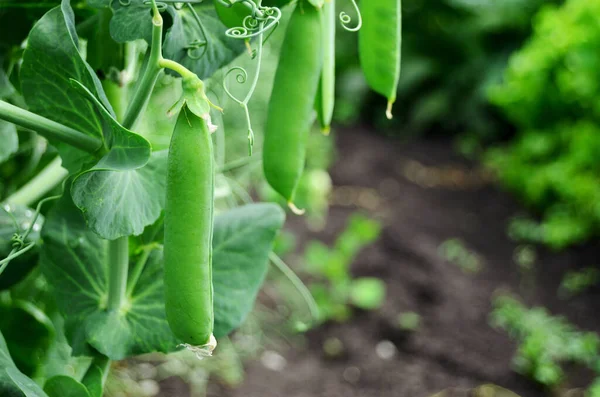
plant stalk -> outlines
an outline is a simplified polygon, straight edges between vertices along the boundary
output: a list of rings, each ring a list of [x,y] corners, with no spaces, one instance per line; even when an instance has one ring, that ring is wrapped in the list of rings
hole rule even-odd
[[[126,298],[129,258],[129,244],[128,235],[109,242],[109,273],[107,310],[120,310]]]
[[[95,152],[103,145],[99,138],[92,137],[74,129],[41,116],[0,100],[0,119],[6,120],[22,127],[30,129],[39,133],[45,137],[63,142],[81,150],[91,153]]]
[[[146,105],[150,97],[157,79],[162,68],[159,64],[162,57],[162,35],[163,21],[161,16],[156,7],[153,7],[154,11],[154,15],[152,21],[153,25],[152,32],[152,41],[149,56],[141,79],[138,84],[130,104],[125,114],[122,125],[126,128],[131,129],[135,124]]]
[[[57,156],[38,174],[5,200],[9,203],[30,206],[41,199],[42,197],[59,184],[68,176],[68,171],[61,166],[61,158]]]

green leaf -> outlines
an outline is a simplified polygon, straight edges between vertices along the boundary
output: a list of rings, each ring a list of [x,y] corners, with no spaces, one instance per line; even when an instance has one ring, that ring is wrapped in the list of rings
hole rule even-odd
[[[87,354],[86,343],[113,360],[118,360],[133,355],[156,351],[167,352],[174,350],[178,344],[169,328],[165,318],[162,276],[162,249],[155,250],[151,255],[125,309],[117,313],[106,311],[108,291],[108,269],[109,265],[108,241],[101,239],[87,227],[82,215],[75,208],[68,195],[65,195],[50,213],[42,234],[45,242],[41,257],[42,270],[49,282],[53,286],[58,305],[65,316],[67,335],[76,355]]]
[[[68,337],[76,355],[86,354],[86,343],[115,361],[133,355],[156,351],[167,352],[174,350],[179,343],[172,334],[167,324],[164,309],[162,266],[162,249],[154,250],[124,310],[117,312],[106,311],[108,270],[108,242],[101,239],[86,227],[83,217],[65,195],[48,216],[43,232],[44,243],[41,259],[42,271],[54,289],[58,304],[65,316]],[[218,216],[215,222],[213,244],[213,275],[215,307],[215,337],[224,336],[240,325],[253,306],[256,295],[264,279],[267,270],[268,258],[274,239],[284,220],[284,214],[279,206],[271,204],[255,204],[234,209]]]
[[[75,31],[74,16],[68,0],[63,0],[62,5],[51,10],[38,21],[31,31],[24,54],[20,75],[23,95],[30,110],[43,116],[73,128],[91,136],[103,138],[103,121],[94,108],[94,105],[77,93],[76,89],[70,84],[70,78],[79,81],[97,97],[111,114],[114,114],[102,89],[100,82],[91,68],[84,60],[79,51],[79,42]],[[54,142],[63,160],[63,166],[72,171],[77,171],[88,158],[88,154],[59,142]]]
[[[275,204],[252,204],[233,209],[217,216],[215,220],[213,242],[213,273],[215,322],[214,335],[218,338],[226,335],[241,325],[244,320],[253,307],[256,296],[264,280],[268,267],[268,256],[271,251],[277,234],[283,225],[285,219],[285,215],[281,207]]]
[[[35,211],[25,206],[10,204],[11,205],[4,204],[0,211],[0,258],[5,258],[10,252],[12,248],[11,241],[12,236],[16,233],[23,234],[35,216]],[[31,250],[27,253],[12,260],[0,277],[0,291],[11,287],[23,279],[36,264],[38,255],[37,247]],[[44,215],[39,215],[33,228],[25,241],[26,243],[37,242],[40,240],[40,231],[44,222]]]
[[[6,338],[8,347],[15,362],[19,369],[29,376],[34,376],[37,370],[46,357],[54,332],[54,328],[49,318],[37,307],[30,302],[22,301],[11,301],[0,303],[0,330]]]
[[[218,18],[213,7],[194,7],[204,29],[202,29],[189,7],[185,7],[180,10],[176,10],[173,21],[173,25],[166,35],[164,43],[164,53],[166,58],[171,59],[183,65],[203,79],[210,77],[220,68],[230,63],[246,49],[243,40],[230,38],[225,35],[226,28]],[[203,47],[198,47],[194,45],[201,42],[208,43]]]
[[[48,397],[36,383],[19,371],[10,356],[7,345],[1,332],[0,333],[0,395],[3,397],[21,397],[25,394],[25,397]]]
[[[125,171],[108,168],[95,168],[77,177],[72,186],[71,195],[78,208],[82,210],[91,229],[104,238],[112,240],[122,236],[135,235],[141,234],[146,226],[153,224],[159,217],[164,205],[166,174],[167,150],[153,152],[147,164],[141,168]]]
[[[90,397],[90,394],[85,386],[76,380],[70,377],[61,375],[50,378],[44,385],[44,390],[48,395],[50,397]]]
[[[122,43],[139,39],[143,39],[150,43],[152,35],[152,24],[151,7],[145,3],[145,0],[129,0],[125,1],[110,1],[113,12],[113,17],[110,23],[110,34],[115,41]],[[174,8],[169,5],[168,9]],[[94,3],[100,3],[98,0]]]
[[[350,293],[350,299],[352,304],[359,308],[366,310],[373,310],[379,308],[384,303],[386,290],[384,282],[381,279],[365,277],[366,278],[359,278],[352,281]]]

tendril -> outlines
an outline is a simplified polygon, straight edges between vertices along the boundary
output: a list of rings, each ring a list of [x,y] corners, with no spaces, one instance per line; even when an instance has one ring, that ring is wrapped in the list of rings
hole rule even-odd
[[[194,19],[198,26],[203,37],[202,39],[197,39],[192,41],[186,49],[187,55],[190,59],[197,60],[201,58],[208,50],[208,44],[206,32],[199,16],[194,8],[192,4],[188,3],[187,5],[191,12]],[[195,51],[199,50],[200,49],[202,50],[199,54]]]
[[[256,88],[260,74],[262,61],[263,45],[264,42],[263,37],[264,30],[262,26],[259,29],[263,32],[259,34],[258,47],[254,52],[257,60],[255,73],[249,90],[244,99],[240,100],[230,91],[227,82],[229,76],[233,73],[237,72],[235,79],[238,84],[242,85],[246,83],[248,79],[248,73],[244,68],[237,66],[230,68],[225,74],[223,78],[223,86],[224,90],[229,97],[243,108],[245,113],[248,130],[248,151],[250,156],[252,155],[254,140],[254,132],[253,132],[251,119],[248,107],[248,104]],[[261,21],[261,25],[265,23]]]
[[[165,12],[168,6],[167,2],[160,0],[162,1],[156,1],[156,5],[159,12]],[[143,3],[143,5],[147,6],[152,7],[152,1],[150,0],[145,0]],[[126,0],[130,3],[131,3],[131,0]]]
[[[355,32],[359,30],[362,26],[362,16],[358,5],[355,0],[350,0],[356,12],[358,21],[356,27],[352,28],[348,26],[352,21],[352,17],[343,11],[339,14],[339,18],[342,25],[344,29],[351,32]]]
[[[258,6],[250,0],[242,0],[240,1],[251,5],[252,9],[251,15],[246,16],[243,20],[242,26],[228,29],[225,33],[229,38],[244,39],[248,39],[262,35],[265,32],[277,27],[282,15],[280,9],[276,7],[266,7]]]
[[[41,208],[46,202],[58,199],[63,196],[61,195],[49,197],[44,199],[39,202],[36,208],[36,211],[27,228],[23,234],[15,233],[14,234],[11,239],[11,243],[12,249],[8,256],[0,261],[0,275],[12,260],[26,253],[36,245],[36,242],[26,243],[26,239],[34,228],[41,211]],[[2,209],[10,215],[10,208],[4,207]],[[14,216],[12,220],[16,220]]]

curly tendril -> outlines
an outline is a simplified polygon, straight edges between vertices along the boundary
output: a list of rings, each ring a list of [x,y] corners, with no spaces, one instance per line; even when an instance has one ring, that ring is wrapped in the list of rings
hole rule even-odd
[[[230,76],[236,72],[235,79],[238,84],[243,85],[248,81],[248,73],[244,68],[237,66],[230,68],[225,74],[223,78],[223,86],[224,90],[229,97],[243,108],[245,113],[248,130],[248,151],[250,156],[252,155],[254,142],[254,132],[252,126],[248,105],[251,98],[256,89],[261,68],[262,60],[263,47],[264,26],[259,27],[260,32],[257,46],[257,49],[252,51],[251,57],[256,59],[256,70],[250,87],[245,97],[241,100],[236,97],[230,90],[227,82]],[[265,25],[265,22],[261,22],[259,25]]]
[[[208,47],[207,35],[202,22],[199,16],[194,8],[192,4],[188,3],[187,5],[193,17],[199,28],[203,38],[194,40],[186,47],[186,52],[187,56],[191,59],[196,60],[200,59],[207,51]]]
[[[339,14],[339,18],[342,25],[344,29],[351,32],[355,32],[359,30],[362,26],[362,16],[358,5],[355,0],[350,0],[356,12],[358,21],[356,26],[353,28],[348,26],[352,21],[352,17],[344,11]]]
[[[268,31],[278,26],[282,15],[278,7],[262,7],[262,17],[258,13],[245,17],[242,24],[244,26],[230,28],[225,33],[229,38],[244,39],[248,39],[259,36]]]

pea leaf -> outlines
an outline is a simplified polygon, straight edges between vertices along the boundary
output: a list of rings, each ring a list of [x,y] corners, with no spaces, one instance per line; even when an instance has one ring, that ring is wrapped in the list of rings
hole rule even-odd
[[[218,338],[226,335],[241,325],[244,320],[253,307],[256,296],[263,282],[268,269],[268,256],[272,249],[276,235],[284,223],[285,215],[282,209],[276,204],[253,204],[236,208],[217,216],[215,220],[213,240],[213,273],[215,322],[214,335]]]
[[[58,375],[48,379],[44,385],[44,390],[48,395],[50,397],[90,397],[90,394],[85,386],[76,380],[70,377],[62,375]]]
[[[44,244],[41,257],[42,271],[54,289],[57,302],[66,319],[67,334],[76,355],[87,354],[86,343],[115,361],[129,356],[156,351],[167,352],[174,350],[179,343],[172,334],[167,324],[164,309],[162,266],[162,248],[153,251],[125,309],[117,312],[107,310],[109,254],[107,241],[101,239],[86,226],[82,215],[75,208],[69,197],[65,195],[49,214],[43,232]],[[254,300],[267,271],[268,256],[277,233],[284,221],[284,213],[278,206],[271,204],[256,204],[237,208],[217,216],[214,227],[213,250],[213,275],[215,307],[215,336],[222,337],[239,326],[252,308]]]
[[[103,121],[94,108],[93,104],[77,93],[75,88],[70,84],[70,78],[79,81],[93,93],[110,113],[114,114],[103,91],[100,82],[91,68],[84,60],[79,51],[79,43],[75,28],[73,11],[68,0],[63,0],[61,6],[54,8],[48,12],[35,24],[29,36],[20,73],[22,92],[30,110],[43,116],[78,130],[88,135],[103,138]],[[63,160],[63,166],[71,171],[78,171],[83,163],[89,158],[87,153],[60,142],[52,142],[57,148]]]
[[[151,160],[151,146],[145,138],[126,129],[119,124],[86,87],[76,81],[72,80],[73,85],[96,106],[105,123],[104,138],[110,148],[108,152],[96,165],[81,173],[72,181],[71,194],[75,205],[83,212],[89,226],[103,238],[112,239],[133,234],[137,235],[142,233],[144,227],[153,223],[158,217],[163,206],[164,177],[162,178],[167,153],[156,152]]]
[[[18,370],[10,355],[4,337],[0,331],[0,395],[10,397],[14,396],[19,397],[25,395],[25,397],[48,397],[36,383]]]
[[[220,68],[228,64],[243,52],[245,48],[243,40],[230,38],[224,33],[227,29],[218,18],[213,7],[194,7],[194,13],[189,7],[185,7],[180,10],[174,10],[173,25],[166,35],[164,42],[164,51],[165,57],[177,61],[195,73],[202,79],[210,77]],[[202,25],[197,21],[195,11]],[[198,46],[203,42],[205,46]]]
[[[90,345],[100,352],[115,360],[122,359],[127,356],[155,351],[166,352],[174,350],[178,344],[165,321],[162,275],[162,250],[156,250],[152,253],[127,305],[127,309],[117,313],[106,310],[108,292],[109,242],[100,238],[86,226],[83,216],[75,208],[69,196],[65,194],[49,214],[42,234],[45,242],[41,255],[41,268],[53,289],[59,307],[65,317],[66,333],[75,355],[83,355],[88,354],[86,343]]]

